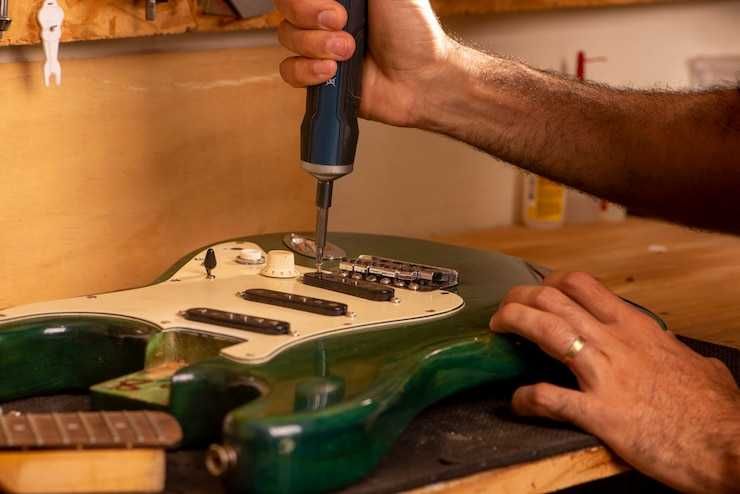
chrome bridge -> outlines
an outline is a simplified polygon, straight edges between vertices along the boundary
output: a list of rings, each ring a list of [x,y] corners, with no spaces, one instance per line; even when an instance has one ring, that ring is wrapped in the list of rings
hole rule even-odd
[[[428,292],[438,290],[448,290],[458,285],[459,281],[458,272],[449,268],[437,267],[370,255],[361,255],[353,259],[343,259],[339,265],[339,276],[404,289],[423,292]]]

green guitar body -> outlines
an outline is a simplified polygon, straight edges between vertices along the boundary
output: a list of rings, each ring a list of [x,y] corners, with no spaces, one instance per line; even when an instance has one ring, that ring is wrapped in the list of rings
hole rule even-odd
[[[29,320],[0,322],[0,402],[33,396],[91,389],[94,407],[104,409],[158,408],[173,413],[183,428],[186,447],[200,447],[219,442],[231,453],[229,469],[223,480],[232,492],[299,493],[325,492],[347,486],[371,472],[414,416],[431,404],[458,391],[486,382],[511,379],[521,375],[542,357],[514,339],[490,334],[488,321],[507,291],[515,285],[541,283],[540,275],[523,261],[503,255],[417,240],[358,234],[334,234],[330,240],[346,249],[349,255],[370,254],[457,269],[461,280],[457,290],[466,307],[449,317],[425,323],[326,336],[294,346],[259,365],[244,365],[219,355],[219,350],[232,342],[222,338],[193,333],[162,333],[155,324],[117,316],[40,315]],[[282,248],[282,234],[246,238],[268,250]],[[308,266],[311,260],[300,257],[297,263]],[[175,272],[189,256],[171,270]]]

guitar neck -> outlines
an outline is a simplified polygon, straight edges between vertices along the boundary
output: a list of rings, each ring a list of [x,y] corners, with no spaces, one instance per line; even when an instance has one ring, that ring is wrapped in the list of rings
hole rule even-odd
[[[34,414],[0,414],[0,450],[15,449],[36,449],[143,448],[169,448],[178,444],[182,438],[181,428],[174,418],[166,413],[145,411],[93,412]]]

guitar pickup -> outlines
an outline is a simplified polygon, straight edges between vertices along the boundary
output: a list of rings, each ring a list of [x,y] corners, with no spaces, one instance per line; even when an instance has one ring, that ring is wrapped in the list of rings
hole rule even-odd
[[[247,289],[239,295],[246,300],[261,303],[278,306],[301,311],[314,313],[327,316],[342,316],[347,314],[348,310],[348,306],[343,303],[288,293],[265,289]]]
[[[303,283],[312,286],[342,293],[368,300],[384,302],[391,301],[395,295],[394,289],[389,287],[365,281],[328,273],[309,272],[303,275]]]
[[[192,308],[180,313],[184,318],[188,320],[243,330],[268,335],[290,335],[290,324],[287,322],[242,314],[206,308]]]

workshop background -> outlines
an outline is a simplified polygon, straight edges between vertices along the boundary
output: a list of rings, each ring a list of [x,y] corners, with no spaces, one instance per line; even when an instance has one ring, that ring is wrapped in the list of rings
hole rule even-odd
[[[183,255],[203,245],[230,238],[271,231],[312,230],[314,181],[299,168],[298,132],[305,101],[305,91],[291,89],[279,79],[278,64],[287,53],[277,45],[273,30],[214,34],[192,34],[63,44],[61,51],[63,86],[46,88],[41,77],[41,46],[0,47],[0,138],[3,144],[0,178],[0,229],[3,233],[0,257],[5,276],[0,279],[0,306],[146,285]],[[706,1],[524,13],[446,17],[446,28],[468,44],[517,58],[539,67],[572,73],[579,49],[608,60],[588,67],[588,79],[631,87],[680,88],[689,86],[688,62],[691,58],[740,53],[740,1]],[[519,172],[464,145],[436,135],[363,122],[356,172],[337,184],[330,229],[427,237],[509,224],[518,220]]]

